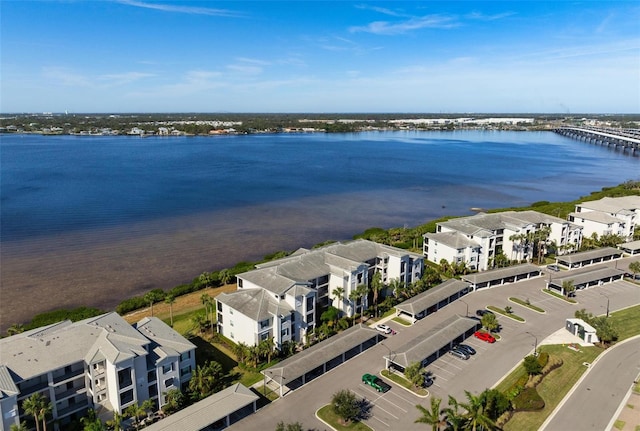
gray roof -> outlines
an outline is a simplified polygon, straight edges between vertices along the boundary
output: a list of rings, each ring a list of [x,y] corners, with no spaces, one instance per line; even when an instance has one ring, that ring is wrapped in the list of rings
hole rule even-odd
[[[636,240],[638,241],[633,241],[621,244],[618,247],[621,249],[626,250],[630,250],[634,251],[636,250],[640,250],[640,240]]]
[[[394,363],[399,365],[405,368],[413,363],[422,361],[438,351],[438,350],[447,345],[457,337],[478,326],[479,322],[475,319],[454,315],[412,340],[395,351],[391,353],[391,357],[385,354],[385,358],[389,359]]]
[[[157,357],[156,363],[167,357],[173,357],[178,356],[183,353],[196,348],[196,346],[156,317],[146,317],[135,324],[135,328],[154,343],[152,351]]]
[[[367,341],[378,336],[379,332],[363,324],[358,324],[328,339],[322,341],[299,353],[280,362],[272,367],[261,371],[262,375],[268,373],[269,377],[281,384],[284,377],[284,383],[289,382],[322,365],[330,360]]]
[[[221,293],[215,299],[255,321],[264,320],[274,315],[291,312],[292,307],[284,301],[280,301],[273,298],[268,292],[263,289],[258,288],[256,289],[241,289],[228,293]]]
[[[560,262],[565,262],[571,264],[585,261],[594,259],[598,259],[606,257],[621,256],[623,252],[618,249],[610,247],[606,247],[598,249],[558,256],[557,259]]]
[[[575,218],[573,219],[583,219],[603,224],[621,223],[622,220],[606,213],[601,212],[597,211],[592,211],[588,212],[573,212],[568,215]]]
[[[522,264],[519,265],[502,268],[476,273],[464,275],[461,276],[463,280],[467,281],[473,284],[477,284],[491,281],[534,273],[540,273],[541,271],[540,267],[530,264]]]
[[[640,196],[635,195],[633,196],[628,196],[612,198],[613,197],[606,197],[598,200],[583,202],[578,205],[581,207],[612,214],[617,213],[629,214],[635,210],[640,210]]]
[[[19,390],[15,384],[8,369],[5,365],[0,365],[0,400],[5,397],[19,394]]]
[[[395,308],[413,315],[417,314],[461,291],[469,287],[469,283],[468,282],[455,279],[449,279],[442,283],[403,302],[395,306]]]
[[[601,265],[601,266],[589,268],[584,268],[580,270],[569,271],[557,277],[551,278],[550,283],[560,287],[566,281],[571,281],[574,286],[592,283],[603,279],[616,278],[622,278],[625,272],[622,270]]]
[[[446,231],[448,232],[432,233],[427,233],[423,235],[431,241],[436,241],[443,244],[455,249],[468,248],[478,247],[479,245],[477,242],[470,239],[465,236],[457,231]]]
[[[381,256],[389,255],[401,257],[409,254],[415,259],[422,259],[423,255],[362,239],[343,243],[333,243],[313,250],[299,249],[294,254],[278,260],[256,265],[257,269],[236,275],[237,277],[251,282],[274,293],[282,295],[296,283],[303,283],[333,273],[341,275],[340,271],[346,271],[350,272],[366,262]]]
[[[452,219],[438,224],[466,234],[481,235],[487,235],[487,233],[507,228],[514,230],[524,227],[529,224],[540,225],[538,224],[567,223],[563,219],[534,211],[529,210],[527,211],[507,211],[495,213],[481,213],[471,216]]]
[[[72,323],[68,320],[8,337],[0,340],[0,363],[7,366],[16,382],[43,374],[49,371],[92,358],[98,355],[116,363],[128,358],[146,354],[145,346],[152,343],[116,313],[114,312]]]
[[[145,430],[152,431],[199,431],[258,400],[259,396],[246,387],[239,383],[237,383],[196,403],[146,427]]]

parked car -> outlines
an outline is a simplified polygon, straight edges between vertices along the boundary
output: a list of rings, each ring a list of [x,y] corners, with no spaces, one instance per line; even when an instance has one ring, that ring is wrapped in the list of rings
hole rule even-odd
[[[477,310],[476,311],[476,315],[480,317],[481,317],[487,314],[495,314],[489,310],[483,309],[479,309]]]
[[[386,392],[391,389],[391,386],[378,377],[371,374],[367,373],[362,376],[362,382],[369,385],[375,389],[379,392]]]
[[[468,360],[470,356],[470,355],[465,352],[461,350],[451,349],[449,352],[449,354],[453,355],[453,356],[463,360]]]
[[[453,347],[454,349],[464,351],[470,355],[475,355],[477,351],[470,346],[466,344],[458,344]]]
[[[483,341],[490,343],[493,343],[497,340],[492,335],[486,332],[476,331],[474,334],[475,337]]]
[[[376,324],[376,329],[381,332],[385,334],[390,334],[392,333],[392,329],[387,325],[383,324],[378,324],[377,326]]]
[[[422,375],[424,379],[423,382],[423,387],[427,388],[433,385],[434,381],[434,379],[431,373],[426,373]]]
[[[547,265],[547,267],[545,267],[551,271],[557,272],[560,271],[560,267],[557,265],[553,264],[551,265]]]

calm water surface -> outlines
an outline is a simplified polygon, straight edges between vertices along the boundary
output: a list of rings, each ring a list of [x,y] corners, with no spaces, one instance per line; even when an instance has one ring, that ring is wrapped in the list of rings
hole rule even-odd
[[[111,308],[122,299],[155,287],[170,288],[203,272],[230,266],[241,260],[255,259],[273,251],[308,246],[329,239],[346,239],[368,227],[414,226],[443,215],[469,215],[471,207],[491,208],[526,205],[539,200],[561,201],[573,200],[592,191],[639,177],[640,159],[613,150],[576,141],[548,132],[377,132],[353,134],[258,135],[218,137],[96,137],[0,135],[2,287],[0,301],[0,328],[29,318],[33,313],[85,304]]]

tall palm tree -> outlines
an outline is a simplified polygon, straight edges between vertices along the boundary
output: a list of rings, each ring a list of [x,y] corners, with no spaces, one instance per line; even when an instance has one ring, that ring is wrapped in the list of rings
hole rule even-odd
[[[201,284],[204,284],[204,287],[207,288],[210,286],[212,280],[211,275],[209,272],[203,272],[198,278]]]
[[[418,404],[416,408],[421,412],[422,416],[415,420],[414,423],[424,423],[431,426],[433,431],[438,431],[442,423],[440,416],[440,409],[441,399],[436,397],[431,397],[431,407],[432,408],[428,409]]]
[[[227,268],[223,269],[219,272],[220,280],[223,286],[227,284],[231,281],[232,277],[231,272]]]
[[[378,301],[379,292],[381,291],[384,286],[382,282],[382,276],[380,272],[376,272],[372,277],[370,286],[373,293],[373,297],[375,313],[376,318],[378,315],[377,307]]]
[[[450,394],[448,402],[449,407],[442,410],[441,413],[445,414],[444,420],[447,425],[447,431],[461,431],[465,424],[466,420],[461,414],[458,401],[452,396]]]
[[[499,430],[499,428],[494,421],[490,418],[485,410],[486,405],[484,397],[474,395],[465,389],[465,394],[467,398],[467,403],[460,403],[460,406],[466,410],[466,412],[463,416],[466,420],[464,429],[471,431],[492,431]]]
[[[365,299],[368,294],[369,290],[369,287],[365,284],[361,284],[356,287],[355,293],[356,291],[357,295],[361,300],[361,321],[364,314],[364,309]]]
[[[199,313],[197,313],[191,317],[191,321],[193,322],[194,326],[195,329],[196,327],[201,335],[203,331],[203,327],[205,327],[206,318],[203,314]]]
[[[389,281],[389,287],[392,291],[394,296],[397,298],[401,297],[407,298],[409,297],[409,293],[407,289],[405,284],[401,282],[399,278],[394,278]]]
[[[189,382],[189,388],[196,399],[203,399],[215,391],[215,390],[220,384],[220,380],[223,374],[222,368],[220,364],[214,361],[210,361],[203,366],[197,366],[195,370],[193,370],[191,379]]]
[[[28,414],[33,416],[35,423],[37,431],[40,431],[40,421],[42,418],[44,430],[46,431],[46,415],[51,411],[52,407],[50,402],[40,393],[36,392],[28,398],[24,400],[23,405],[23,410]]]
[[[146,414],[145,410],[141,406],[135,403],[125,409],[125,415],[134,419],[134,425],[137,431],[139,428],[140,422],[140,418]]]
[[[203,293],[200,298],[201,302],[204,306],[205,310],[205,316],[208,321],[209,319],[209,308],[212,303],[211,298],[207,293]]]
[[[25,421],[23,421],[18,424],[12,424],[10,427],[10,431],[29,431],[29,429]]]
[[[123,429],[122,425],[123,415],[119,413],[115,410],[113,413],[113,419],[108,421],[107,420],[107,425],[114,431],[122,431]]]
[[[176,302],[176,297],[172,294],[168,294],[165,298],[165,303],[169,305],[170,311],[170,320],[171,326],[172,328],[174,324],[173,317],[173,312],[172,308],[174,303]]]
[[[332,292],[333,297],[341,300],[341,304],[340,308],[342,313],[344,310],[344,296],[345,290],[344,288],[339,286],[339,287],[334,288]]]

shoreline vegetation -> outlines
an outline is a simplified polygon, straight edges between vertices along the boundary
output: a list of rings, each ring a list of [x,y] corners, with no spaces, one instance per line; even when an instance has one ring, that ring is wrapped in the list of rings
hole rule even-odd
[[[166,291],[159,288],[151,290],[144,295],[123,299],[114,310],[124,316],[142,317],[157,314],[165,316],[168,311],[175,316],[179,314],[208,307],[206,303],[202,302],[205,295],[212,299],[219,293],[236,290],[235,275],[252,270],[256,264],[275,260],[290,255],[290,251],[276,251],[255,262],[243,261],[238,263],[233,267],[202,273],[191,281],[174,287]],[[576,204],[581,202],[600,199],[604,197],[616,197],[632,195],[640,195],[640,181],[630,180],[615,187],[605,187],[587,196],[583,196],[569,202],[556,202],[540,201],[525,207],[516,207],[486,210],[491,213],[513,210],[518,211],[533,210],[566,219],[567,214],[574,210]],[[435,232],[436,224],[457,217],[449,216],[430,221],[420,226],[384,229],[373,227],[353,236],[353,239],[366,239],[400,248],[421,252],[422,234],[429,232]],[[16,323],[7,329],[6,336],[68,319],[74,321],[80,320],[101,314],[106,311],[88,307],[81,307],[71,310],[61,309],[35,315],[30,322]],[[313,246],[317,248],[336,241],[328,240]],[[600,245],[591,244],[592,249]]]

